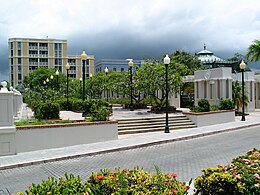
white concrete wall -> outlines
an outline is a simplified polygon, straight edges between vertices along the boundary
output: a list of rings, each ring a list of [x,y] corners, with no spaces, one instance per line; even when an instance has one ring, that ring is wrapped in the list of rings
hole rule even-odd
[[[44,128],[34,127],[36,128],[17,127],[16,139],[16,143],[17,153],[46,149],[63,147],[90,143],[99,142],[118,139],[118,135],[117,122],[101,122],[99,123],[94,123],[91,125],[73,125],[66,124],[68,125],[60,125],[55,127],[51,126]]]
[[[183,112],[183,113],[199,127],[212,125],[226,123],[235,121],[235,111],[217,111],[215,112],[201,113]]]

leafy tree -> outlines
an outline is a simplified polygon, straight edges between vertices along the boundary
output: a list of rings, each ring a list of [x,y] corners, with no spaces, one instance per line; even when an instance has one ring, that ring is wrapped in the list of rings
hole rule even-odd
[[[44,85],[44,81],[46,82],[47,77],[49,79],[49,83],[46,83],[48,88],[54,88],[54,82],[56,81],[53,81],[53,83],[50,83],[50,79],[51,75],[55,75],[55,69],[49,69],[44,67],[40,67],[36,70],[35,70],[29,74],[30,75],[26,78],[25,79],[23,83],[24,83],[24,85],[32,90],[34,90],[34,89]],[[62,74],[60,74],[59,77],[59,82],[61,87],[65,86],[63,85],[61,85],[66,83],[66,75]]]
[[[165,80],[165,65],[161,62],[155,60],[151,61],[151,60],[141,66],[136,73],[136,77],[137,83],[142,94],[147,95],[153,99],[157,106],[164,106],[166,97]],[[182,84],[182,78],[181,76],[187,72],[187,67],[181,64],[179,64],[172,60],[170,64],[169,65],[168,77],[169,89],[169,93],[178,93]],[[160,95],[157,93],[160,91]]]
[[[193,55],[190,54],[190,53],[183,51],[177,50],[171,55],[171,59],[180,64],[182,64],[186,66],[188,68],[186,73],[184,74],[186,75],[190,75],[194,74],[194,71],[197,70],[202,69],[202,64],[200,60],[199,60],[197,56]],[[183,74],[182,76],[184,76]]]
[[[260,40],[256,40],[248,47],[247,51],[246,58],[247,59],[251,62],[255,62],[260,60]]]
[[[238,53],[235,53],[233,57],[227,59],[227,61],[233,62],[237,62],[243,60],[244,58],[245,57],[241,54],[237,52]]]
[[[237,52],[238,53],[235,53],[233,57],[227,59],[227,61],[232,62],[233,62],[232,69],[233,72],[239,72],[241,71],[240,66],[241,61],[244,60],[245,62],[245,57],[241,54]],[[246,71],[251,71],[249,67],[247,66],[245,70]]]

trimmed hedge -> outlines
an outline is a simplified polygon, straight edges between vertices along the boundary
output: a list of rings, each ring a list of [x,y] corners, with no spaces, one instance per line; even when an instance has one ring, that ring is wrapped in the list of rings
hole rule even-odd
[[[35,109],[34,116],[35,118],[40,120],[43,119],[59,119],[59,117],[60,107],[58,103],[51,102],[48,102],[44,103],[40,103],[36,105],[35,104]]]
[[[234,104],[232,100],[230,99],[221,99],[219,105],[219,109],[222,110],[229,110],[234,109]]]

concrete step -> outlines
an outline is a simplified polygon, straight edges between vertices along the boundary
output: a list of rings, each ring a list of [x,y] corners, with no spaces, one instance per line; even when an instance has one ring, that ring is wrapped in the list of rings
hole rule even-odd
[[[146,124],[148,123],[142,123],[125,125],[121,125],[119,126],[118,124],[118,131],[129,129],[133,129],[144,128],[142,129],[157,127],[164,127],[165,125],[165,121],[161,123],[152,123]],[[194,125],[194,123],[188,120],[184,122],[179,121],[178,123],[170,123],[169,121],[169,125],[175,127],[189,125]]]
[[[151,117],[148,117],[144,118],[136,118],[120,119],[119,118],[118,123],[122,124],[126,123],[128,124],[132,122],[136,122],[141,121],[141,122],[146,121],[148,122],[153,121],[165,121],[165,117],[155,117],[157,118]],[[168,117],[169,121],[172,120],[188,119],[187,118],[185,115],[177,115],[175,116],[170,116]]]
[[[131,134],[141,133],[154,132],[162,131],[162,133],[165,129],[165,126],[162,127],[154,128],[143,129],[139,128],[140,129],[125,130],[121,130],[117,133],[120,135]],[[194,128],[197,126],[195,125],[184,125],[186,126],[182,125],[184,126],[178,126],[174,127],[170,126],[169,129],[171,131],[183,129],[188,128]]]
[[[145,133],[144,132],[164,131],[165,127],[165,117],[159,116],[161,117],[151,118],[153,117],[145,118],[137,118],[123,119],[118,121],[118,131],[119,135],[122,134]],[[193,128],[197,126],[184,115],[174,115],[176,116],[171,116],[168,118],[170,131],[171,130],[173,130],[187,128]]]

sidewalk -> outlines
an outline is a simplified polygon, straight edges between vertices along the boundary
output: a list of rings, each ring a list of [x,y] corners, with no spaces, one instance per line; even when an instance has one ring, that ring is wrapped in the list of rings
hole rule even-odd
[[[241,121],[241,117],[236,117],[236,121],[228,123],[208,126],[205,127],[186,129],[172,131],[169,133],[159,132],[147,133],[128,135],[119,135],[118,140],[79,145],[61,148],[42,150],[30,152],[20,153],[16,155],[8,156],[0,156],[0,170],[31,165],[72,158],[75,158],[83,156],[88,156],[117,151],[124,150],[152,145],[157,144],[191,139],[219,133],[227,131],[238,130],[245,127],[256,126],[260,126],[260,110],[256,110],[255,112],[250,113],[250,115],[246,116],[246,121]],[[139,111],[121,111],[120,117],[124,117],[129,116],[129,112],[130,112],[131,117],[134,117],[142,115],[146,116],[151,114],[146,112],[147,110]],[[75,113],[68,111],[63,111],[62,115],[66,118],[67,116],[74,117],[81,117],[81,113]],[[115,110],[113,117],[115,119],[119,114]]]

